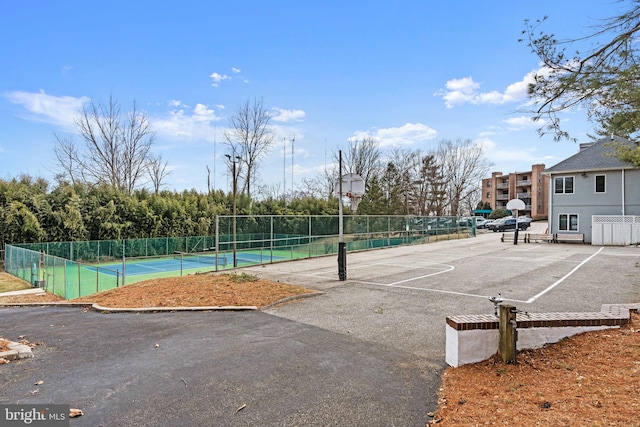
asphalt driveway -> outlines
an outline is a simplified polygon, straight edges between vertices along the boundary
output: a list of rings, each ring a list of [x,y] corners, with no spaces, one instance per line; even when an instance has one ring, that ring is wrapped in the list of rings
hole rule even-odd
[[[59,403],[83,410],[85,415],[69,421],[71,426],[330,426],[424,426],[428,419],[427,412],[436,408],[436,391],[442,366],[381,345],[259,312],[202,312],[135,314],[105,314],[74,308],[0,308],[0,331],[5,338],[14,339],[22,335],[31,342],[41,343],[34,351],[34,358],[0,366],[0,403]]]
[[[336,257],[290,262],[246,269],[251,274],[325,291],[323,295],[259,312],[199,312],[132,314],[105,314],[73,308],[0,308],[0,335],[12,340],[23,334],[29,341],[43,343],[34,350],[34,358],[0,366],[0,403],[61,403],[82,409],[86,415],[71,421],[71,425],[104,426],[307,426],[424,426],[437,406],[437,394],[445,356],[445,319],[447,315],[493,313],[493,307],[487,297],[499,293],[511,304],[529,312],[599,311],[602,304],[640,301],[640,249],[635,247],[593,247],[589,245],[525,244],[500,243],[500,233],[482,233],[476,238],[348,254],[348,281],[338,281]]]

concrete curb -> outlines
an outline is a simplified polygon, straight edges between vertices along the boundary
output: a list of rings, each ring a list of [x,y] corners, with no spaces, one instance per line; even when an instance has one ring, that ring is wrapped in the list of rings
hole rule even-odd
[[[31,348],[27,345],[11,341],[8,341],[9,351],[0,352],[0,359],[13,360],[29,358],[34,357]]]
[[[101,306],[96,303],[79,303],[57,302],[38,302],[36,303],[0,303],[0,308],[5,307],[32,307],[36,306],[67,307],[79,307],[91,309],[103,313],[113,313],[132,312],[136,313],[143,312],[163,312],[186,311],[238,311],[257,310],[257,306],[207,306],[185,307],[152,307],[130,308],[119,308],[105,307]]]
[[[257,306],[210,306],[188,307],[154,307],[132,308],[117,308],[103,307],[97,304],[92,304],[91,309],[104,313],[113,313],[132,312],[136,313],[145,312],[163,312],[186,311],[238,311],[257,310]]]
[[[258,310],[258,306],[205,306],[183,307],[145,307],[133,308],[103,307],[96,303],[70,302],[25,302],[23,303],[0,303],[0,308],[7,307],[28,307],[41,306],[64,307],[78,307],[91,309],[105,314],[131,312],[137,313],[191,311],[254,311]],[[326,294],[318,290],[317,292],[295,295],[276,301],[261,308],[260,310],[264,310],[269,309],[277,305],[300,299],[307,298]]]
[[[309,298],[326,294],[326,292],[316,291],[316,292],[297,295],[290,296],[277,301],[272,303],[265,306],[260,309],[262,311],[269,309],[280,304],[281,304],[296,300],[301,299]]]

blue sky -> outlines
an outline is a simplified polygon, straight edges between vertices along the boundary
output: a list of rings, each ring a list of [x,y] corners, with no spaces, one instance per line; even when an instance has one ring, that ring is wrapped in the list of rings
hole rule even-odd
[[[524,43],[517,43],[525,21],[550,16],[543,29],[569,38],[589,32],[596,19],[614,15],[621,7],[608,0],[555,1],[491,1],[459,0],[455,2],[413,1],[178,1],[25,1],[1,0],[0,5],[0,133],[0,178],[11,178],[23,173],[52,179],[56,169],[53,160],[54,135],[73,135],[73,118],[84,101],[104,102],[112,95],[126,112],[134,101],[148,114],[156,134],[155,152],[167,160],[171,173],[165,180],[168,189],[206,189],[207,165],[215,175],[215,187],[229,190],[222,158],[226,150],[222,136],[229,118],[243,102],[261,97],[271,113],[275,133],[273,149],[260,165],[261,182],[281,191],[319,174],[331,160],[333,150],[346,147],[350,138],[376,137],[385,151],[391,147],[430,150],[442,139],[471,139],[483,145],[492,170],[507,172],[528,170],[534,163],[554,164],[577,152],[577,144],[538,137],[535,124],[519,111],[526,102],[526,84],[540,65]],[[580,110],[564,116],[572,135],[584,141],[591,128]],[[293,162],[290,140],[295,136]]]

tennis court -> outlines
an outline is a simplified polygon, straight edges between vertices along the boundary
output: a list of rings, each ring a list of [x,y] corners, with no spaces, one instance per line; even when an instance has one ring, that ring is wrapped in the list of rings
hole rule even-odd
[[[216,235],[124,239],[118,240],[46,242],[6,245],[5,268],[7,272],[67,299],[83,296],[144,280],[244,267],[308,258],[324,257],[338,252],[339,237],[336,233],[339,223],[339,216],[294,215],[276,216],[270,215],[238,216],[236,225],[231,216],[216,216]],[[442,240],[463,239],[475,236],[475,229],[469,221],[453,217],[376,216],[358,215],[344,217],[343,232],[347,251],[351,252],[405,245],[430,243]]]
[[[187,274],[195,272],[214,271],[218,269],[232,268],[234,264],[234,253],[183,253],[179,252],[170,257],[143,259],[127,259],[125,263],[126,280],[130,283],[141,280],[135,276],[152,276],[159,275],[163,277]],[[236,263],[239,267],[249,265],[287,260],[286,256],[269,253],[259,253],[241,252],[236,254]],[[121,263],[110,263],[88,268],[113,276],[123,269]]]

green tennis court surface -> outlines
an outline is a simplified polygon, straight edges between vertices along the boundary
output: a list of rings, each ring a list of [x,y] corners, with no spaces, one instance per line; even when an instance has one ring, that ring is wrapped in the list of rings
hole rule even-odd
[[[187,270],[208,271],[233,267],[233,253],[219,254],[210,254],[200,253],[196,254],[182,253],[178,253],[170,257],[147,259],[126,260],[125,267],[126,277],[146,275],[154,275],[160,273],[166,273],[179,272]],[[236,256],[236,262],[239,266],[246,265],[282,261],[290,258],[279,255],[274,255],[267,253],[238,253]],[[116,276],[118,270],[122,271],[122,263],[112,263],[110,264],[103,264],[98,267],[91,267],[94,271],[98,269],[101,273]],[[131,279],[127,281],[131,284]]]

